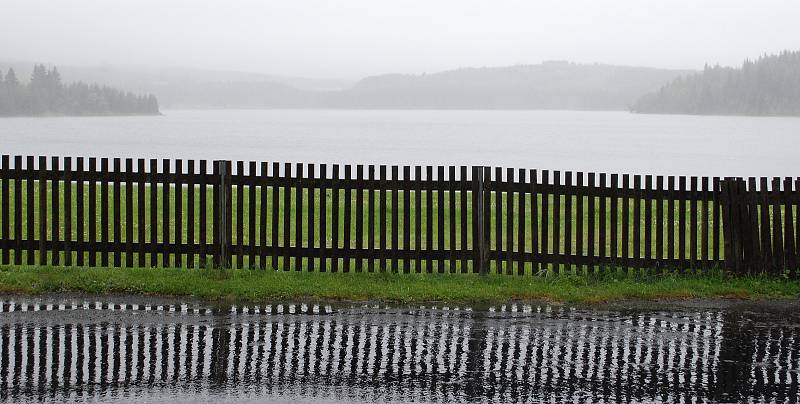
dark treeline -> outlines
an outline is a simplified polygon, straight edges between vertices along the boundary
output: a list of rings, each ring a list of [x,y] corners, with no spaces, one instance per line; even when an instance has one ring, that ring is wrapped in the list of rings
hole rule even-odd
[[[138,95],[105,86],[80,82],[64,84],[58,71],[55,67],[49,70],[43,65],[36,65],[28,84],[21,83],[12,67],[5,75],[0,70],[0,116],[36,116],[59,115],[136,115],[159,114],[158,100],[152,95]]]
[[[640,113],[712,114],[729,115],[752,115],[775,116],[779,115],[800,116],[800,51],[785,51],[777,55],[765,55],[754,61],[746,60],[740,68],[733,68],[707,65],[702,73],[676,79],[663,87],[659,92],[646,95],[639,99],[632,107],[632,111]]]

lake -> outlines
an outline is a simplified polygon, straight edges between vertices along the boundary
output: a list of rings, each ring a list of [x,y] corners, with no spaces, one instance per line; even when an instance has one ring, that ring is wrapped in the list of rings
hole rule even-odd
[[[800,135],[800,118],[657,115],[641,115],[624,112],[540,111],[260,110],[187,110],[183,111],[165,111],[163,116],[139,117],[0,118],[0,151],[4,154],[149,158],[195,158],[318,163],[366,163],[410,165],[488,165],[506,167],[642,174],[731,176],[797,176],[800,170],[797,148]]]
[[[600,306],[575,306],[540,303],[511,303],[493,306],[342,304],[309,301],[236,305],[130,296],[90,297],[55,295],[40,297],[6,296],[0,299],[0,399],[21,402],[181,402],[188,403],[263,402],[293,403],[304,402],[591,402],[796,402],[800,397],[798,386],[800,338],[798,302],[752,304],[732,301],[680,302],[665,304],[631,302]]]

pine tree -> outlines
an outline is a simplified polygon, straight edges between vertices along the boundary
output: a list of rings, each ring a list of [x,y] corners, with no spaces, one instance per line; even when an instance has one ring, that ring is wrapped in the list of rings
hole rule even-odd
[[[8,104],[10,100],[7,91],[2,70],[0,68],[0,116],[4,116],[9,115],[8,108],[9,108]]]
[[[8,72],[6,76],[5,81],[6,85],[8,88],[17,87],[19,86],[19,82],[16,76],[15,72],[13,68],[9,68]]]

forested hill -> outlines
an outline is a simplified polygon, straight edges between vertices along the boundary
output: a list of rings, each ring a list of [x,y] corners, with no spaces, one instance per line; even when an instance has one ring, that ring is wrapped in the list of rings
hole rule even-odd
[[[657,90],[660,86],[689,71],[593,64],[579,64],[561,61],[550,61],[541,64],[482,68],[467,68],[422,75],[384,75],[365,78],[350,89],[330,94],[325,103],[327,107],[364,108],[501,109],[562,109],[585,110],[627,110],[632,103],[643,94]]]
[[[663,87],[660,91],[643,96],[631,107],[632,111],[641,113],[711,114],[726,115],[787,116],[800,116],[800,51],[786,51],[778,55],[763,56],[755,61],[745,61],[741,68],[732,68],[716,66],[711,67],[707,66],[702,73],[678,78]]]
[[[0,70],[0,116],[103,115],[152,115],[159,114],[158,100],[152,95],[138,95],[109,87],[79,82],[66,84],[62,83],[60,74],[55,67],[49,70],[43,65],[36,65],[28,83],[21,83],[12,67],[4,74]]]

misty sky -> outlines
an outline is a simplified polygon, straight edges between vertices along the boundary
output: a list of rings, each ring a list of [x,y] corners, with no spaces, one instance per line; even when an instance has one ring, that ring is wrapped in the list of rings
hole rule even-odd
[[[192,67],[247,71],[288,75],[355,79],[367,75],[390,72],[419,73],[469,66],[490,66],[537,63],[547,59],[677,68],[701,68],[705,62],[738,66],[744,58],[800,47],[800,0],[563,0],[541,1],[403,0],[389,1],[367,0],[287,0],[277,1],[255,0],[3,0],[0,9],[0,59],[79,65],[125,65],[149,67]]]

